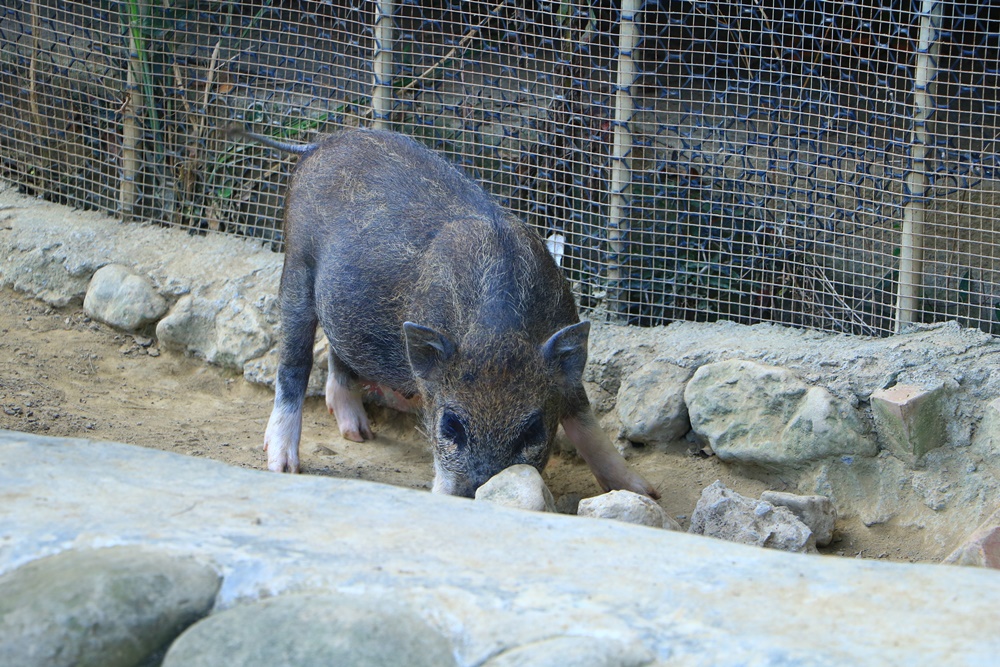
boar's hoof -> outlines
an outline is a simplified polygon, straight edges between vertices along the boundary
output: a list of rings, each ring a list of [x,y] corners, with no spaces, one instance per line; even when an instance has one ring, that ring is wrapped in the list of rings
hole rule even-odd
[[[326,391],[326,402],[329,412],[335,416],[342,437],[350,441],[359,442],[374,439],[374,435],[369,425],[368,418],[362,403],[360,392],[351,389],[335,381],[334,376],[329,376]]]
[[[354,425],[348,427],[344,426],[340,426],[340,431],[341,435],[344,439],[356,442],[363,442],[367,440],[371,440],[375,437],[369,426],[366,424]]]
[[[626,490],[648,496],[655,500],[660,499],[660,495],[656,489],[647,481],[642,476],[628,468],[622,468],[606,476],[602,475],[598,475],[598,481],[603,491],[607,492],[615,490]]]
[[[268,462],[268,469],[274,472],[300,473],[300,466],[297,453],[293,453],[287,449],[281,447],[269,448],[267,441],[265,441],[264,449],[267,454]]]

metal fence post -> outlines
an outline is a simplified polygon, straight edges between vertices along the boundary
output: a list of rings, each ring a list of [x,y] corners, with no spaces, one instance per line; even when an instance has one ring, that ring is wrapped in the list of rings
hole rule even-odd
[[[372,106],[373,121],[372,126],[376,129],[389,129],[392,106],[392,51],[393,29],[393,0],[377,0],[375,7],[375,32],[374,36]]]
[[[913,104],[912,139],[910,149],[911,165],[903,183],[908,197],[903,212],[903,224],[900,241],[900,256],[897,295],[895,332],[900,333],[904,325],[915,321],[920,304],[922,284],[924,229],[928,183],[928,164],[930,134],[927,125],[934,115],[934,101],[933,88],[937,65],[938,41],[942,15],[941,4],[938,0],[923,0],[919,14],[920,24],[913,82]]]
[[[631,88],[636,79],[634,51],[637,45],[639,33],[636,21],[641,0],[622,0],[619,35],[613,144],[611,163],[608,230],[609,260],[607,271],[607,301],[609,311],[613,313],[619,310],[624,277],[623,264],[629,233],[629,222],[626,214],[627,202],[627,190],[631,184],[630,161],[632,142],[630,125],[634,112],[634,107]]]

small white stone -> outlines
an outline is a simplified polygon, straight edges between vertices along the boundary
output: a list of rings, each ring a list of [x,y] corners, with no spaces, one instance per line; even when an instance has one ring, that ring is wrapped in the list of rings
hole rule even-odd
[[[617,490],[597,496],[581,500],[578,509],[578,515],[588,517],[610,519],[624,522],[670,530],[680,530],[679,524],[673,519],[653,500],[649,497],[625,490]]]
[[[158,293],[147,278],[134,273],[123,265],[109,264],[95,272],[89,284],[84,301],[84,310],[90,317],[115,327],[129,331],[133,331],[146,324],[157,320],[167,311],[167,303]]]
[[[509,507],[528,510],[556,512],[555,501],[538,471],[532,466],[520,464],[505,469],[483,484],[475,493],[475,499]]]

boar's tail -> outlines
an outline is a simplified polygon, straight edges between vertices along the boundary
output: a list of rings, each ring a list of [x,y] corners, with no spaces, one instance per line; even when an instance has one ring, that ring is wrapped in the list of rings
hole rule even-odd
[[[238,125],[233,125],[226,129],[226,135],[230,138],[241,138],[253,140],[266,146],[285,152],[303,155],[309,154],[317,148],[319,144],[315,143],[303,144],[294,144],[281,142],[268,136],[253,133]]]

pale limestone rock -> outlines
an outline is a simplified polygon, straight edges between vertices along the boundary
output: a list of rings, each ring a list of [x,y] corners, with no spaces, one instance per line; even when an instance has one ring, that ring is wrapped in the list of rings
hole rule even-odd
[[[666,361],[656,360],[644,365],[621,383],[617,397],[617,411],[623,426],[625,437],[631,441],[649,445],[664,446],[684,436],[690,429],[687,407],[684,401],[684,388],[692,374],[691,370]]]
[[[659,504],[649,497],[626,490],[617,490],[581,500],[577,512],[579,516],[608,519],[670,530],[681,530],[679,524],[665,512]]]
[[[84,300],[84,309],[90,317],[114,327],[128,331],[133,331],[160,318],[167,310],[167,302],[156,290],[148,279],[133,272],[123,265],[110,264],[96,271],[90,281]]]
[[[521,464],[506,468],[477,489],[474,499],[509,507],[534,511],[556,512],[555,500],[541,476],[533,466]]]
[[[826,546],[832,541],[833,531],[837,516],[836,510],[828,497],[817,495],[802,495],[773,491],[766,491],[761,494],[761,500],[773,505],[788,508],[801,521],[809,527],[813,534],[817,546]]]
[[[721,460],[764,466],[771,469],[798,468],[810,462],[835,456],[874,456],[877,451],[874,441],[865,435],[862,423],[852,407],[836,399],[825,389],[809,386],[784,369],[743,360],[730,360],[701,366],[686,387],[685,397],[693,430],[708,443]]]
[[[719,480],[704,489],[693,513],[689,532],[738,543],[800,553],[816,552],[815,542],[811,530],[788,509],[745,497],[729,489]]]

